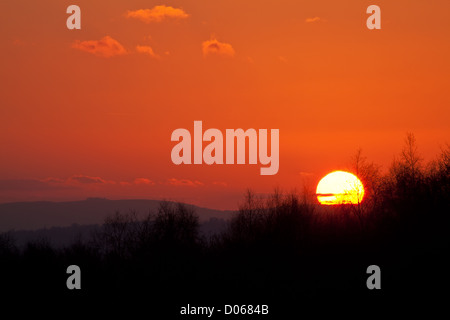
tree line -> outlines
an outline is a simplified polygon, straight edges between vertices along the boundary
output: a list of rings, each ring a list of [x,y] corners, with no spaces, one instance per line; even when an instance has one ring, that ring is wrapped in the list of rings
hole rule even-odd
[[[277,188],[270,196],[258,195],[249,190],[239,205],[239,210],[222,233],[206,237],[199,234],[199,220],[194,210],[180,204],[162,202],[158,210],[141,221],[133,211],[125,213],[116,212],[106,218],[102,227],[95,231],[89,239],[75,239],[72,245],[57,250],[44,240],[30,242],[19,250],[9,232],[0,236],[0,269],[1,287],[17,293],[57,292],[64,296],[74,295],[65,287],[66,267],[72,264],[80,266],[82,273],[82,288],[80,296],[115,295],[126,296],[139,294],[155,301],[189,299],[272,299],[277,302],[282,296],[284,301],[330,297],[350,297],[362,300],[370,294],[365,286],[367,265],[376,264],[387,271],[383,276],[384,294],[390,297],[437,292],[448,264],[446,260],[450,247],[449,219],[450,181],[450,146],[445,147],[435,160],[425,163],[418,152],[414,136],[408,133],[403,150],[386,173],[381,173],[380,167],[367,160],[359,150],[353,158],[350,170],[360,178],[365,187],[365,199],[357,205],[319,206],[313,191],[306,190],[300,194],[283,192]]]

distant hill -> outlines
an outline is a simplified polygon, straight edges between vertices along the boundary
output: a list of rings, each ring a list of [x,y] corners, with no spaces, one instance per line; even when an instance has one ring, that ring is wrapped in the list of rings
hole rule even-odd
[[[14,242],[19,248],[23,248],[28,242],[45,241],[55,248],[62,248],[70,245],[77,241],[85,242],[91,240],[94,232],[101,230],[102,226],[98,225],[84,225],[72,224],[71,226],[46,228],[33,230],[20,230],[8,232]],[[225,231],[227,227],[227,220],[213,217],[199,225],[199,235],[207,238]]]
[[[147,216],[149,212],[156,212],[160,203],[160,200],[111,200],[99,198],[91,198],[82,201],[60,202],[50,202],[46,201],[34,202],[21,202],[0,204],[0,232],[12,230],[34,230],[46,228],[70,226],[74,224],[83,225],[93,225],[102,224],[106,216],[110,215],[117,211],[124,213],[134,210],[140,218]],[[233,215],[234,211],[227,211],[204,208],[186,204],[188,206],[193,208],[199,217],[201,223],[208,221],[212,218],[227,220]]]

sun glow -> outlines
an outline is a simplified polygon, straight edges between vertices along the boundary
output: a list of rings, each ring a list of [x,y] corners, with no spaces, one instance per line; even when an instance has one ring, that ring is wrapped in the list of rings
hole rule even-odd
[[[364,195],[364,188],[362,183],[356,176],[350,173],[342,171],[335,171],[330,173],[321,179],[317,186],[316,193],[319,202],[323,205],[355,204],[361,203]]]

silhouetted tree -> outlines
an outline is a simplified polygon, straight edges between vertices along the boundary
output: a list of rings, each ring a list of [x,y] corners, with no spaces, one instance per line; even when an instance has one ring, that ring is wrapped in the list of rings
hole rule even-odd
[[[391,193],[393,199],[402,200],[409,202],[417,200],[420,195],[424,175],[423,168],[423,158],[419,155],[415,137],[412,133],[408,133],[405,139],[405,145],[398,160],[394,160],[387,178],[387,192]]]
[[[158,212],[153,222],[153,234],[157,241],[166,245],[176,245],[191,246],[195,244],[199,238],[198,230],[199,226],[199,220],[193,209],[181,203],[174,204],[169,202],[161,202]]]
[[[238,243],[250,245],[259,241],[267,241],[273,243],[298,243],[305,235],[308,231],[313,217],[314,206],[308,202],[305,196],[301,201],[295,193],[283,194],[279,189],[275,189],[272,195],[265,197],[258,197],[250,190],[247,191],[244,201],[239,205],[239,213],[231,220],[227,234],[225,236],[229,241]]]
[[[94,246],[102,253],[116,258],[129,258],[137,244],[138,239],[139,225],[140,224],[137,218],[136,212],[132,211],[124,214],[117,211],[113,215],[107,216],[101,229],[97,230],[94,234],[93,241]]]
[[[358,218],[361,228],[365,228],[367,222],[370,214],[372,213],[377,204],[380,194],[380,167],[372,162],[368,162],[367,157],[363,156],[361,147],[359,148],[351,159],[351,167],[350,171],[354,173],[359,178],[363,185],[364,189],[364,196],[361,202],[354,206],[344,206],[354,213]],[[355,187],[356,191],[360,188]]]
[[[7,232],[0,234],[0,255],[3,259],[7,256],[10,256],[17,253],[18,249],[15,244],[15,240],[13,235],[12,232]]]

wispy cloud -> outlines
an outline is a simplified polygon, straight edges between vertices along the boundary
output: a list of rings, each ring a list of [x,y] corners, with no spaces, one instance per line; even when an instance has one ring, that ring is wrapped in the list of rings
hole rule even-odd
[[[307,23],[313,23],[321,21],[322,21],[324,20],[319,17],[314,17],[312,18],[308,18],[304,21]]]
[[[0,189],[3,192],[14,190],[15,191],[20,191],[25,192],[23,191],[44,190],[53,190],[59,188],[58,184],[52,182],[54,181],[46,181],[47,179],[42,180],[36,179],[10,179],[8,180],[0,180]]]
[[[147,178],[136,178],[131,181],[121,181],[107,180],[97,176],[93,176],[83,175],[77,174],[79,175],[74,175],[67,178],[58,178],[50,177],[42,179],[14,180],[0,180],[0,188],[5,188],[9,186],[19,186],[23,185],[34,186],[44,185],[53,186],[71,186],[94,185],[120,185],[124,186],[137,185],[155,185],[155,182]]]
[[[302,171],[298,173],[300,174],[299,175],[303,177],[309,177],[313,176],[313,173],[311,172],[306,172]]]
[[[93,54],[97,56],[102,57],[108,58],[114,56],[123,55],[127,53],[127,51],[118,41],[114,39],[109,36],[104,36],[101,40],[75,41],[72,45],[73,48]]]
[[[153,7],[152,9],[141,9],[127,12],[126,15],[127,18],[134,18],[142,21],[146,23],[156,22],[160,22],[166,19],[184,19],[190,16],[186,12],[179,8],[174,8],[170,6],[161,5]]]
[[[91,176],[78,174],[64,179],[60,178],[50,177],[39,180],[40,182],[55,186],[76,186],[87,185],[116,184],[116,182],[111,180],[106,180],[100,177],[96,176]]]
[[[120,198],[127,197],[135,197],[148,196],[150,191],[153,194],[156,183],[149,179],[140,177],[126,181],[106,179],[98,176],[93,176],[78,174],[63,178],[53,177],[41,178],[0,180],[0,202],[30,201],[33,200],[49,200],[78,199],[88,197],[95,197],[107,195]],[[196,181],[192,183],[199,185]]]
[[[139,185],[154,185],[155,183],[149,179],[145,178],[137,178],[134,180],[134,184]]]
[[[172,179],[168,179],[168,184],[175,186],[187,186],[194,187],[201,186],[205,185],[201,182],[199,181],[193,181],[186,179],[182,179],[170,178]]]
[[[112,183],[99,177],[94,177],[82,175],[77,175],[70,177],[67,182],[75,182],[83,184],[97,184]]]
[[[219,42],[217,39],[213,38],[213,39],[205,41],[202,44],[202,48],[203,54],[205,57],[209,55],[217,55],[228,56],[232,57],[235,55],[235,51],[232,46],[231,44]]]
[[[159,58],[159,56],[158,55],[154,53],[153,49],[149,46],[144,46],[138,45],[136,46],[136,50],[139,54],[140,53],[148,55],[153,58]]]
[[[25,46],[26,44],[26,42],[20,39],[16,39],[12,41],[12,44],[16,46]]]
[[[283,63],[287,63],[288,61],[286,57],[284,56],[278,56],[278,60]]]

